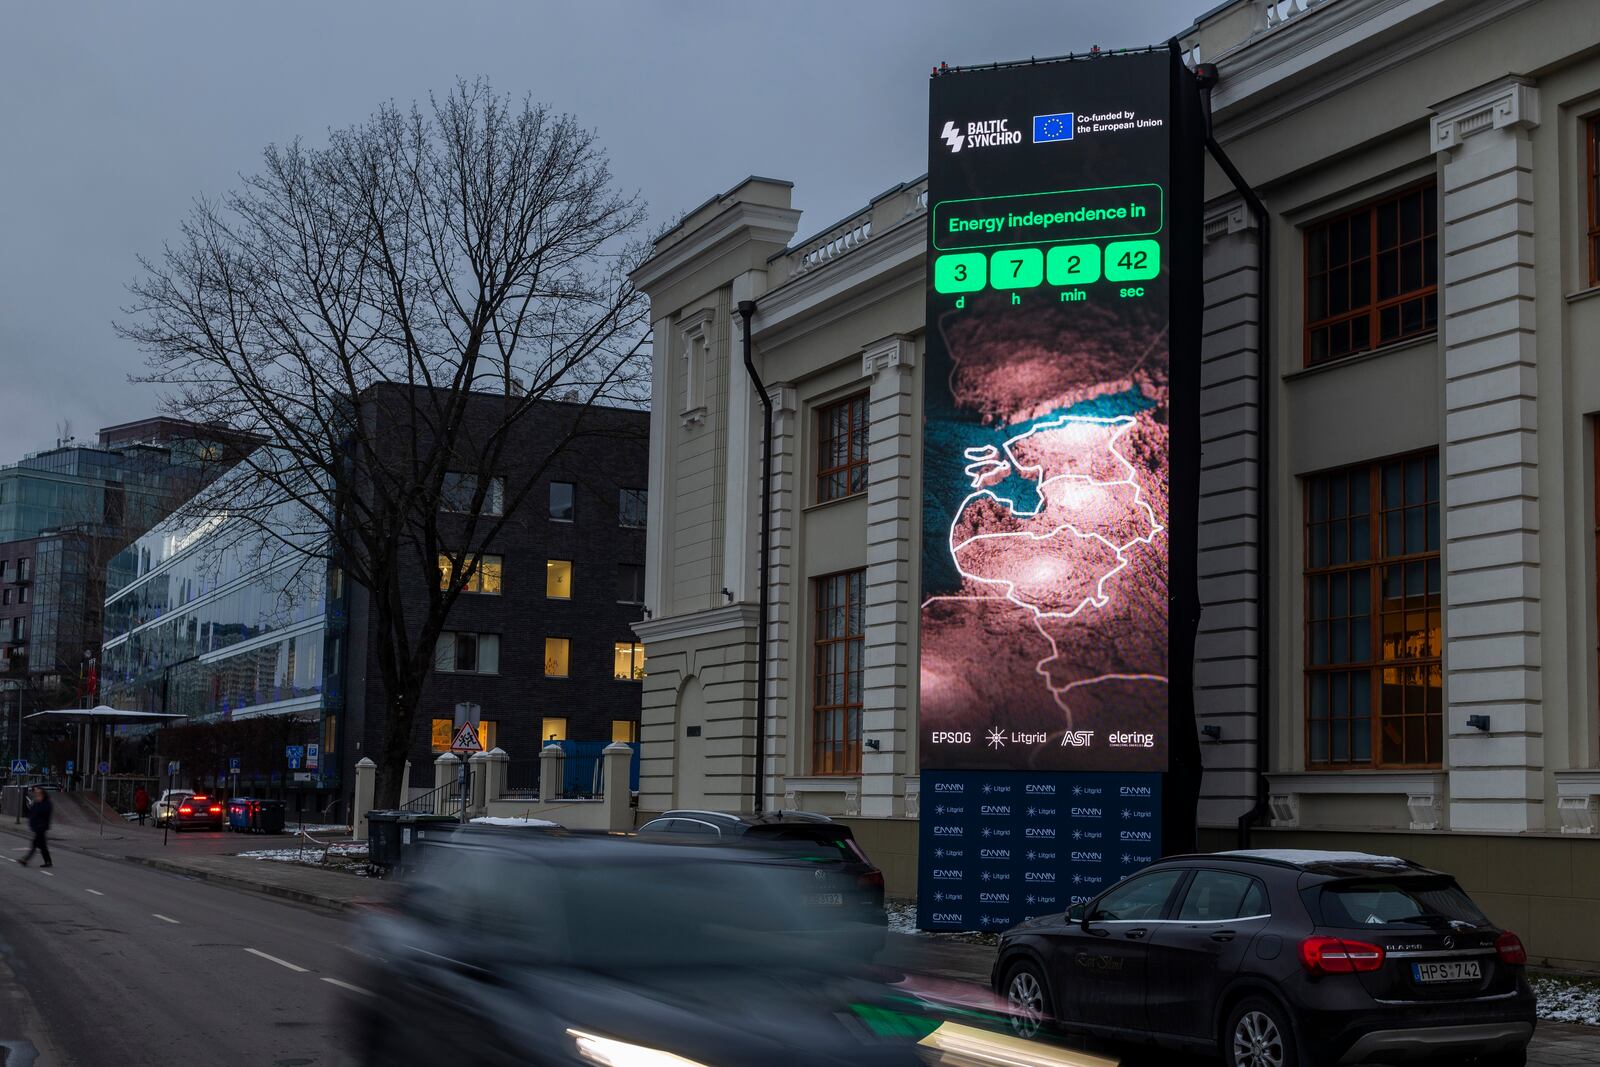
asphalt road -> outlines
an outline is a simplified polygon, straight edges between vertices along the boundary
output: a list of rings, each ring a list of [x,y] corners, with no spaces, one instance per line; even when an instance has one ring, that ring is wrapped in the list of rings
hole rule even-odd
[[[0,836],[0,1061],[8,1067],[29,1062],[23,1044],[5,1052],[8,1042],[28,1041],[39,1051],[33,1067],[95,1067],[132,1064],[228,1064],[295,1067],[353,1062],[341,1041],[340,1002],[360,993],[347,984],[359,961],[348,946],[350,924],[346,919],[132,864],[60,850],[50,871],[15,864],[22,842]]]

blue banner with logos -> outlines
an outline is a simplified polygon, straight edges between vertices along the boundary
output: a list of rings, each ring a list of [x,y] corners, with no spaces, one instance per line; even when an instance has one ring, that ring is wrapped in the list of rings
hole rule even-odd
[[[921,775],[918,924],[922,930],[998,931],[1029,918],[1064,911],[1074,903],[1085,901],[1161,856],[1161,774],[1153,773],[924,770]]]

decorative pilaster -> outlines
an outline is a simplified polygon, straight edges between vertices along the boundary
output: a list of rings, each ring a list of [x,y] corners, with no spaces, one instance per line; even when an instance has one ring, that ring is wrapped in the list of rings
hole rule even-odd
[[[784,806],[786,776],[798,769],[790,767],[789,738],[798,734],[799,711],[794,702],[795,681],[790,675],[790,652],[798,593],[796,582],[795,532],[800,504],[797,398],[793,385],[777,382],[768,387],[773,406],[773,441],[771,475],[772,497],[771,501],[767,691],[763,706],[767,709],[764,802],[767,811]]]
[[[1197,720],[1219,732],[1200,747],[1205,771],[1197,815],[1202,826],[1230,827],[1255,804],[1257,664],[1261,644],[1257,630],[1259,544],[1261,536],[1259,492],[1262,430],[1259,405],[1260,315],[1259,243],[1262,237],[1243,201],[1235,197],[1208,206],[1204,221],[1203,297],[1204,309],[1201,355],[1201,431],[1198,586],[1203,609],[1196,639],[1194,693]],[[1278,825],[1285,816],[1274,810]]]
[[[861,814],[870,817],[904,816],[903,779],[910,771],[908,741],[911,728],[908,693],[911,678],[905,650],[909,647],[912,609],[911,572],[913,494],[911,484],[912,451],[919,438],[913,420],[914,344],[908,337],[893,334],[864,348],[862,373],[870,378],[867,509],[868,513],[862,731],[864,740],[879,745],[862,749]]]
[[[1538,123],[1537,90],[1522,79],[1508,77],[1436,106],[1431,141],[1442,158],[1440,199],[1443,234],[1441,321],[1445,384],[1445,438],[1442,452],[1447,717],[1450,825],[1457,830],[1544,830],[1537,420],[1538,381],[1535,336],[1532,151],[1528,130]],[[1468,715],[1488,718],[1487,731],[1468,725]]]

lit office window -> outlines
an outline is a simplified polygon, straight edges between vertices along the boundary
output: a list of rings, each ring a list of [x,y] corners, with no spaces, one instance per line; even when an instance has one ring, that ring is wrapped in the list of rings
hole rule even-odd
[[[541,746],[552,741],[567,741],[567,732],[568,720],[564,717],[546,717],[542,719],[541,732]]]
[[[503,558],[499,555],[481,555],[466,582],[463,591],[469,593],[498,595],[502,592],[503,570]],[[441,589],[448,589],[453,576],[453,565],[450,556],[441,552],[438,557]]]
[[[549,677],[567,677],[569,673],[570,649],[570,639],[548,636],[545,640],[544,659],[544,676]]]
[[[611,742],[634,743],[638,741],[639,723],[632,720],[612,720]]]
[[[635,642],[617,642],[614,646],[614,677],[619,680],[639,681],[645,677],[645,655],[643,643]]]
[[[570,599],[572,595],[573,565],[570,560],[547,560],[546,597],[556,599]]]

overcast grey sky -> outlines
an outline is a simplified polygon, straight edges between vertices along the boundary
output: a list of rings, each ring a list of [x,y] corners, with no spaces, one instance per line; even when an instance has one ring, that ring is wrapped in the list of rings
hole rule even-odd
[[[257,168],[263,146],[361,121],[384,98],[407,103],[462,78],[487,77],[499,92],[532,95],[599,131],[621,185],[644,195],[655,222],[664,222],[752,173],[793,180],[802,236],[830,224],[881,190],[927,169],[923,133],[929,67],[1161,42],[1185,28],[1215,0],[852,0],[740,0],[417,2],[68,2],[6,4],[0,61],[0,464],[53,444],[61,421],[86,440],[98,427],[154,414],[159,401],[151,388],[127,384],[143,356],[111,332],[139,254],[156,255],[196,196],[221,194]]]

